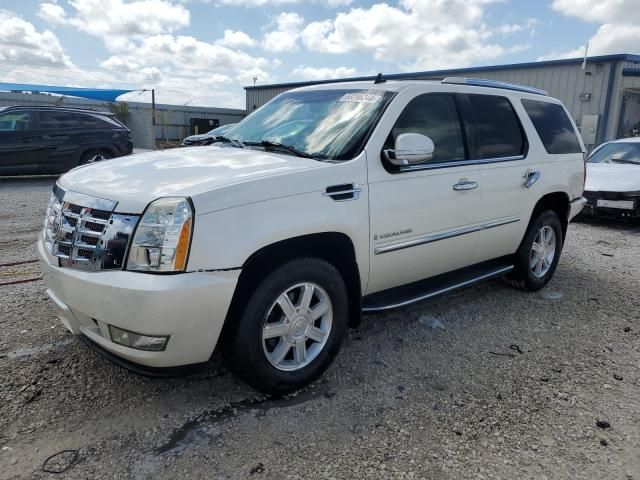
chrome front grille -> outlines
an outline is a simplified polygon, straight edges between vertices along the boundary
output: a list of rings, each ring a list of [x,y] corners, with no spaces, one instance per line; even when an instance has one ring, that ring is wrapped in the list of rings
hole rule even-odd
[[[60,266],[91,271],[123,268],[129,240],[139,217],[135,215],[126,215],[113,212],[117,202],[65,191],[56,185],[48,207],[43,234],[44,243],[51,254],[58,257]]]

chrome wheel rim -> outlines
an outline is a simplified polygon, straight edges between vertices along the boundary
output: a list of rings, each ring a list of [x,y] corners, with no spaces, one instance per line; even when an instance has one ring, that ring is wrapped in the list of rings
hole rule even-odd
[[[532,273],[535,277],[540,278],[547,274],[554,260],[556,251],[556,234],[552,227],[545,225],[539,229],[532,245],[530,260],[530,268]]]
[[[293,285],[279,295],[270,308],[263,323],[262,334],[263,350],[267,359],[271,365],[280,370],[293,371],[301,369],[308,365],[321,353],[330,335],[333,317],[332,303],[326,291],[317,284],[307,282]]]

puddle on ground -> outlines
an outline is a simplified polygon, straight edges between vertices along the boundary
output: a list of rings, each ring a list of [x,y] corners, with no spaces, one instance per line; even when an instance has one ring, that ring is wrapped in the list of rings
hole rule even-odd
[[[179,453],[201,438],[214,435],[219,433],[218,425],[231,418],[235,418],[245,414],[251,414],[257,417],[263,417],[269,410],[292,407],[321,398],[329,399],[336,395],[332,392],[321,392],[317,390],[308,390],[291,397],[273,398],[268,398],[260,400],[245,400],[237,402],[233,402],[228,406],[221,409],[204,412],[174,431],[167,443],[157,449],[157,455]]]
[[[67,345],[73,341],[73,339],[66,339],[51,344],[47,344],[29,348],[22,348],[9,352],[0,354],[0,357],[5,357],[13,359],[16,359],[44,354],[56,349]]]

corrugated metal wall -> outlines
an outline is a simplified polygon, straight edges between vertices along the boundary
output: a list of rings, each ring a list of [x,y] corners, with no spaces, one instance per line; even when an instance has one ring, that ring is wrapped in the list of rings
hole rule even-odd
[[[618,69],[618,78],[623,64],[609,61],[604,63],[598,63],[588,62],[586,70],[582,70],[580,63],[565,65],[549,65],[534,67],[490,70],[484,69],[464,71],[464,76],[503,81],[536,87],[548,91],[550,95],[559,99],[564,103],[578,126],[580,127],[583,115],[600,115],[600,138],[610,138],[615,132],[619,110],[610,105],[607,125],[602,124],[606,111],[609,80],[613,68]],[[247,111],[251,112],[255,107],[259,107],[274,97],[290,88],[276,86],[268,88],[246,90]],[[424,76],[420,78],[442,78],[442,73],[436,76]],[[611,101],[615,102],[618,96],[612,95]],[[631,66],[637,65],[626,61]],[[590,94],[588,100],[585,94]]]

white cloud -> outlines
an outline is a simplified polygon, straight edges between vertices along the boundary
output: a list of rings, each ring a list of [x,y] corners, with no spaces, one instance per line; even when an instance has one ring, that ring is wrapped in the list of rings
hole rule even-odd
[[[623,23],[627,24],[640,22],[640,9],[637,0],[554,0],[551,8],[565,15],[580,18],[588,21],[614,23]]]
[[[319,67],[299,66],[293,70],[293,77],[302,80],[319,80],[343,78],[356,76],[358,72],[355,68],[349,67],[339,67],[335,68],[325,67]]]
[[[0,60],[4,65],[11,64],[24,65],[22,64],[48,65],[56,67],[73,65],[64,51],[55,34],[47,30],[41,32],[37,31],[33,25],[12,12],[5,10],[0,10],[0,56]]]
[[[381,2],[368,8],[354,8],[346,13],[338,13],[333,20],[311,22],[302,30],[301,37],[306,47],[313,51],[325,53],[370,53],[378,61],[401,62],[404,69],[420,69],[465,66],[501,56],[512,50],[492,40],[494,33],[485,22],[485,8],[494,0],[436,0],[428,2],[421,0],[400,0],[398,8]]]
[[[171,32],[190,24],[190,12],[183,6],[164,0],[136,0],[128,3],[123,0],[68,0],[71,12],[69,12],[56,3],[41,3],[39,9],[38,15],[49,22],[60,24],[68,24],[88,33],[114,42],[105,42],[108,44],[112,43],[119,45],[123,43],[122,38]]]
[[[301,29],[305,19],[296,13],[290,12],[282,12],[276,18],[276,30],[266,33],[263,40],[262,45],[264,49],[270,52],[292,52],[298,50],[298,38],[300,37]]]
[[[252,47],[256,46],[257,42],[247,34],[242,31],[234,31],[227,28],[224,32],[224,37],[216,43],[220,45],[226,46],[232,48]]]
[[[237,6],[252,7],[270,5],[280,5],[302,3],[302,0],[220,0],[219,3],[224,5]],[[354,0],[314,0],[315,3],[320,3],[330,8],[335,8],[350,5]]]
[[[565,15],[575,17],[587,21],[600,23],[598,30],[589,40],[589,55],[596,55],[616,53],[635,53],[639,51],[640,25],[640,11],[637,0],[555,0],[552,5],[553,9]],[[585,46],[578,46],[570,49],[553,51],[539,58],[542,59],[565,58],[580,57],[584,55]]]
[[[267,4],[275,5],[290,4],[297,3],[299,0],[220,0],[220,4],[235,6],[240,6],[251,7],[269,5]]]
[[[263,57],[250,55],[239,48],[257,46],[257,41],[242,31],[225,30],[223,38],[213,42],[207,42],[188,35],[180,35],[175,32],[190,23],[189,11],[175,0],[67,0],[66,4],[47,2],[40,5],[39,16],[54,24],[74,28],[101,39],[110,55],[100,63],[96,73],[74,72],[77,83],[95,86],[100,82],[110,86],[123,83],[140,88],[156,88],[157,102],[243,107],[244,97],[241,86],[253,82],[253,77],[258,76],[263,82],[272,79],[269,70],[274,64]],[[70,72],[56,72],[61,83],[64,77],[68,83]],[[130,98],[139,101],[146,96]]]
[[[64,9],[59,5],[55,3],[43,3],[39,5],[38,16],[51,23],[58,24],[62,24],[66,22],[66,13]]]

